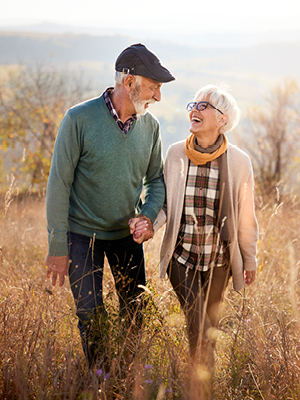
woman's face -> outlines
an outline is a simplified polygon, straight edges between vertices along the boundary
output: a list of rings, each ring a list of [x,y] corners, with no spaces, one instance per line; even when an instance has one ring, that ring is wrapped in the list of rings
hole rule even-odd
[[[216,110],[208,105],[207,108],[201,111],[197,110],[196,106],[189,112],[190,124],[190,132],[196,135],[194,136],[199,136],[203,135],[208,136],[212,135],[214,137],[219,134],[219,131],[221,127],[220,122],[222,114],[216,116]],[[205,101],[210,102],[209,98],[202,98],[201,101]],[[197,103],[201,100],[197,99],[196,98],[195,102]]]

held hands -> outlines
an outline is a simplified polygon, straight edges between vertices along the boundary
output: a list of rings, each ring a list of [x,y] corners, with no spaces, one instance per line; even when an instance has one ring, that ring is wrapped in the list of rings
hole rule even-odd
[[[149,218],[141,214],[141,215],[138,216],[129,220],[130,232],[133,236],[134,241],[135,241],[140,244],[148,240],[153,237],[154,234],[152,222]]]
[[[247,285],[251,285],[255,280],[256,276],[256,270],[252,271],[245,271],[245,282]]]
[[[47,273],[47,278],[49,279],[52,272],[52,285],[55,286],[57,281],[57,277],[59,277],[59,286],[62,287],[64,283],[65,279],[66,274],[67,275],[69,267],[69,257],[68,255],[64,256],[49,256],[49,254],[46,258],[46,265],[48,266]]]

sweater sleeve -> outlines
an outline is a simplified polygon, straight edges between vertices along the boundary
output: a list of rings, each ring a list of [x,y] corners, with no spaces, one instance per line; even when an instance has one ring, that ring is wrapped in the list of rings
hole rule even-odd
[[[165,186],[163,178],[163,168],[162,147],[159,126],[158,124],[155,134],[156,139],[153,145],[149,163],[146,175],[144,180],[145,192],[145,201],[141,209],[141,213],[151,219],[152,223],[154,222],[164,203],[165,197]]]
[[[68,227],[68,221],[69,201],[71,188],[74,178],[74,173],[80,154],[80,148],[76,124],[71,118],[68,111],[60,126],[55,143],[53,155],[48,182],[47,187],[46,202],[47,224],[49,251],[49,255],[56,256],[68,255],[67,237]]]

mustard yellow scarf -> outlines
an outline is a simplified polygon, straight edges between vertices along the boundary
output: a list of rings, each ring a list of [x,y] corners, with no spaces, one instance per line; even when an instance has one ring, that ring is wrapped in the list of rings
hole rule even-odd
[[[190,161],[191,161],[196,165],[203,165],[219,157],[223,154],[224,154],[227,149],[227,146],[228,142],[226,137],[223,133],[223,139],[222,143],[219,148],[211,153],[207,152],[203,152],[195,150],[194,145],[195,135],[191,134],[187,139],[186,141],[185,152]]]

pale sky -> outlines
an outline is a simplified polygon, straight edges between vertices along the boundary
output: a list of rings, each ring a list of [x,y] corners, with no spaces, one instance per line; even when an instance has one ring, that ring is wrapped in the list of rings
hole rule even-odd
[[[32,22],[37,23],[45,21],[62,24],[95,27],[114,27],[134,29],[180,31],[247,31],[245,32],[272,30],[289,30],[300,29],[300,0],[209,0],[188,1],[180,0],[154,0],[133,2],[124,0],[107,1],[101,0],[53,0],[49,1],[33,0],[0,0],[1,4],[0,22],[2,27],[11,24]]]

